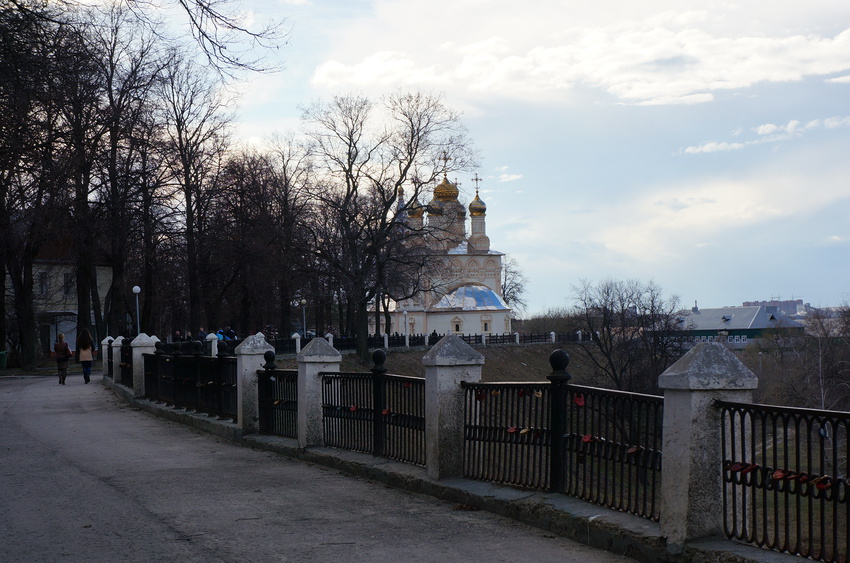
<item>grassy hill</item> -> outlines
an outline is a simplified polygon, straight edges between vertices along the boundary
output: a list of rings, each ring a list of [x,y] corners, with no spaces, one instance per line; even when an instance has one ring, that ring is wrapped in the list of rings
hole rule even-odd
[[[549,354],[559,346],[551,344],[536,344],[532,345],[476,348],[485,358],[483,369],[483,380],[489,382],[532,381],[547,381],[546,377],[551,374],[552,370],[548,360]],[[425,373],[422,358],[428,350],[422,349],[414,350],[389,350],[386,365],[390,374],[424,377]],[[574,383],[588,382],[591,369],[585,365],[586,361],[577,350],[571,350],[571,345],[560,345],[570,354],[571,363],[567,370],[572,374]],[[341,372],[368,372],[374,364],[361,362],[354,354],[345,354],[341,364]],[[286,369],[296,369],[297,365],[294,359],[283,359],[278,362],[280,366]]]

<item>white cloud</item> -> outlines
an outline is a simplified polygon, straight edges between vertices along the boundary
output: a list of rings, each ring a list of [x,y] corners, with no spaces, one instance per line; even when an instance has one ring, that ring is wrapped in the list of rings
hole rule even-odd
[[[753,140],[741,142],[725,142],[710,141],[701,145],[689,146],[680,150],[680,153],[693,154],[718,152],[738,150],[749,146],[772,142],[784,141],[800,136],[804,132],[821,128],[832,129],[850,126],[850,116],[846,117],[834,117],[823,119],[812,119],[802,126],[798,120],[792,120],[784,125],[778,125],[771,123],[758,125],[751,130],[760,136]],[[741,135],[741,130],[733,130],[730,135],[737,137]]]
[[[365,18],[337,38],[340,44],[331,56],[315,70],[314,84],[325,87],[404,84],[427,85],[469,94],[521,98],[562,97],[578,84],[599,88],[627,103],[649,105],[706,103],[714,99],[716,92],[743,89],[759,83],[799,81],[806,78],[850,71],[850,29],[834,29],[835,21],[816,29],[799,24],[775,29],[763,23],[771,18],[759,13],[750,29],[742,25],[742,7],[729,4],[709,11],[681,9],[650,11],[635,6],[599,7],[599,11],[578,4],[544,1],[536,10],[516,11],[514,4],[495,0],[483,11],[480,2],[459,0],[452,5],[453,18],[442,18],[441,0],[428,3],[412,0],[405,2],[375,2],[374,18]],[[602,12],[620,14],[614,21],[602,17]],[[405,47],[393,52],[384,51],[386,44]],[[475,20],[476,26],[457,26]],[[782,16],[793,9],[786,5]],[[411,19],[409,13],[422,14]]]
[[[686,147],[683,151],[684,153],[689,154],[708,153],[725,151],[738,150],[750,143],[739,143],[717,142],[712,141],[698,146],[692,146]]]
[[[850,126],[850,116],[844,117],[833,117],[823,120],[824,126],[828,129],[834,129],[834,128]]]

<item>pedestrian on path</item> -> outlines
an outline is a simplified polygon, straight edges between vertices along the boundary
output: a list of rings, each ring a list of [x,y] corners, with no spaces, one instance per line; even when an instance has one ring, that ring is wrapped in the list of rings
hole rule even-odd
[[[82,365],[84,381],[87,385],[90,381],[90,377],[92,369],[93,357],[93,339],[88,329],[83,328],[80,333],[77,339],[77,349],[79,352],[79,360]]]
[[[54,346],[54,350],[56,354],[57,367],[58,371],[59,383],[64,386],[67,374],[68,362],[71,355],[69,344],[65,341],[65,337],[64,333],[58,333],[57,337],[57,341]]]

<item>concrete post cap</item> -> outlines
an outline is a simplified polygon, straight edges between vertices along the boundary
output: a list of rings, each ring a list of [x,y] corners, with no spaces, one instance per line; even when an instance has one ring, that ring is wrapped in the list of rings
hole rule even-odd
[[[324,338],[314,338],[297,354],[297,360],[307,362],[328,362],[332,363],[341,361],[342,354],[331,345]]]
[[[658,384],[661,389],[687,390],[744,390],[757,388],[758,382],[757,376],[742,363],[733,353],[720,343],[698,343],[680,359],[659,376]]]
[[[428,366],[476,365],[484,365],[484,356],[474,349],[461,338],[455,335],[449,334],[440,339],[426,354],[423,358],[423,365]]]

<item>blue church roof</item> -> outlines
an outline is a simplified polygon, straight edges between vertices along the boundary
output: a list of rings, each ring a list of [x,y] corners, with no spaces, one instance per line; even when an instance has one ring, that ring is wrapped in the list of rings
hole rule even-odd
[[[461,309],[466,311],[501,310],[508,310],[510,309],[503,299],[491,289],[482,285],[466,285],[458,288],[442,297],[432,309]]]

